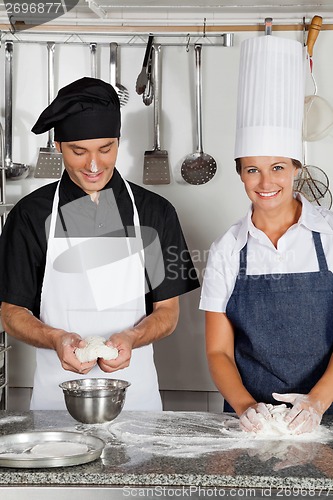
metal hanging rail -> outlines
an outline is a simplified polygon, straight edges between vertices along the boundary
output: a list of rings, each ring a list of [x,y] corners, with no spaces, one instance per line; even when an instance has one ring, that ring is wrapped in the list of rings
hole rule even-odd
[[[234,33],[223,33],[215,36],[209,35],[203,35],[199,36],[188,33],[184,36],[176,35],[154,36],[156,42],[160,45],[171,47],[188,47],[197,43],[201,43],[208,46],[232,47],[234,43]],[[109,47],[110,40],[110,36],[117,40],[118,45],[132,47],[146,47],[148,37],[150,33],[132,34],[121,35],[112,33],[108,35],[106,41],[102,41],[98,39],[98,35],[94,34],[94,38],[98,40],[98,47]],[[53,38],[57,45],[78,45],[91,46],[91,35],[85,37],[81,34],[66,33],[62,34],[62,40],[57,37],[53,34]],[[1,42],[10,41],[14,43],[35,44],[46,44],[49,38],[41,39],[40,35],[37,40],[32,40],[30,35],[27,40],[19,34],[6,33],[2,33]]]
[[[20,30],[15,31],[15,27],[8,23],[4,24],[0,24],[0,31],[13,34],[20,36],[43,35],[51,33],[61,35],[88,35],[93,33],[102,36],[118,35],[117,36],[141,36],[146,33],[154,33],[154,36],[166,37],[191,35],[202,36],[203,34],[213,36],[218,36],[222,34],[235,32],[258,31],[265,31],[264,19],[239,19],[228,20],[225,24],[219,23],[216,19],[214,24],[210,24],[206,22],[206,18],[203,18],[202,23],[191,24],[161,24],[161,20],[151,21],[151,24],[141,24],[119,23],[119,19],[113,22],[109,19],[105,22],[99,18],[98,23],[94,24],[88,19],[75,19],[74,24],[55,24],[49,23],[30,27]],[[298,22],[294,17],[290,19],[275,19],[274,26],[274,31],[302,31],[304,28],[304,15]],[[322,30],[333,30],[333,17],[329,17],[325,16],[325,22],[322,26]]]
[[[94,25],[80,24],[70,25],[56,25],[49,24],[22,30],[15,31],[15,27],[7,24],[0,24],[0,41],[8,39],[18,42],[33,43],[39,43],[49,40],[50,32],[57,43],[88,44],[92,41],[83,39],[93,34],[99,41],[99,45],[108,45],[111,36],[118,39],[118,45],[139,46],[146,46],[148,34],[153,34],[157,43],[170,46],[189,46],[189,38],[193,44],[198,43],[215,46],[223,46],[228,47],[233,46],[234,32],[263,32],[267,30],[265,22],[267,18],[261,22],[249,24],[219,25],[209,25],[204,17],[202,24],[192,25],[137,25],[133,26],[127,25],[107,25],[103,23]],[[282,21],[274,22],[274,31],[293,31],[306,32],[311,21],[307,23],[304,16],[299,23]],[[322,24],[322,30],[333,30],[333,17],[332,24]],[[36,37],[37,41],[32,40]]]
[[[175,26],[165,25],[124,25],[123,26],[99,24],[101,25],[80,25],[76,24],[70,25],[53,25],[49,24],[46,26],[32,27],[24,31],[17,31],[17,33],[38,34],[54,33],[65,34],[89,34],[94,33],[102,35],[110,35],[114,34],[121,35],[141,35],[145,33],[153,32],[154,34],[162,36],[185,35],[189,33],[196,35],[202,34],[202,26],[198,25],[179,25]],[[238,24],[214,25],[206,25],[206,33],[215,34],[233,32],[264,31],[263,24],[259,24],[236,25]],[[274,24],[274,31],[299,31],[303,30],[303,24],[301,20],[299,23]],[[10,24],[0,24],[0,30],[4,32],[12,32]],[[322,26],[322,30],[333,30],[333,19]]]

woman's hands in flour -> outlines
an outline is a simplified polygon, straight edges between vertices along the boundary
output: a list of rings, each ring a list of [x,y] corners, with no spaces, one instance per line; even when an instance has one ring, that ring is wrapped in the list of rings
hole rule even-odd
[[[323,404],[309,395],[305,395],[296,393],[283,394],[273,393],[272,396],[278,401],[292,404],[293,406],[285,417],[286,422],[289,422],[289,426],[291,430],[295,431],[296,434],[310,432],[316,429],[320,424],[324,410]]]
[[[262,423],[259,415],[263,416],[267,420],[272,418],[271,414],[268,409],[267,405],[264,403],[257,403],[247,408],[240,417],[239,421],[241,429],[247,432],[255,432],[259,431],[262,427]]]

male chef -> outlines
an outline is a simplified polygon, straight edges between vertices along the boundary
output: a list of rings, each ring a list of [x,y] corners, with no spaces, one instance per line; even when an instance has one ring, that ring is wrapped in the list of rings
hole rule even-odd
[[[112,86],[100,79],[82,78],[61,89],[55,99],[43,112],[32,129],[33,133],[40,134],[54,128],[56,147],[63,157],[64,171],[60,181],[47,184],[20,200],[9,214],[0,241],[0,285],[1,315],[3,326],[9,335],[36,347],[36,364],[31,409],[66,409],[59,383],[72,378],[105,377],[124,379],[132,383],[126,395],[125,410],[161,410],[161,403],[153,357],[153,342],[172,333],[177,325],[179,311],[178,296],[199,286],[175,210],[167,200],[156,194],[123,179],[116,167],[121,122],[119,97]],[[102,336],[108,344],[118,350],[118,357],[110,360],[99,358],[81,364],[74,351],[86,345],[85,337]]]

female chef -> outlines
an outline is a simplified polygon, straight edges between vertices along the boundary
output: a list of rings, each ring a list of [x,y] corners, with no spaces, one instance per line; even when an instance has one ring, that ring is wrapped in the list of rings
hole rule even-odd
[[[225,400],[225,411],[235,411],[240,418],[240,426],[247,431],[257,431],[261,426],[261,417],[271,418],[267,404],[287,403],[291,407],[285,418],[295,433],[309,432],[318,426],[325,411],[333,413],[333,363],[332,358],[333,334],[333,212],[311,205],[304,197],[293,193],[294,178],[301,166],[302,152],[302,124],[304,93],[303,51],[300,43],[272,36],[263,36],[244,41],[241,50],[235,156],[237,169],[251,203],[248,213],[211,246],[201,297],[200,308],[206,311],[206,337],[207,355],[212,378]]]

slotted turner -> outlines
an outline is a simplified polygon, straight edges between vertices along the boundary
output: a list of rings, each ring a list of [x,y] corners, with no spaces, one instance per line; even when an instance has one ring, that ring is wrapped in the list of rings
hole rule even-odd
[[[110,83],[115,89],[118,95],[121,107],[123,106],[128,102],[129,98],[129,93],[126,87],[119,83],[118,74],[118,44],[113,42],[110,45]]]
[[[154,99],[154,146],[153,150],[145,151],[144,156],[143,183],[147,185],[168,184],[170,183],[170,174],[168,154],[167,150],[161,150],[160,143],[160,113],[161,109],[160,92],[160,55],[161,49],[160,45],[153,45],[153,77]]]
[[[47,147],[43,148],[40,148],[37,162],[35,170],[34,177],[39,178],[50,178],[57,179],[61,177],[62,169],[62,154],[56,150],[54,142],[54,130],[52,129],[48,131],[48,138]],[[48,105],[54,100],[54,58],[55,42],[47,42],[48,58]]]

